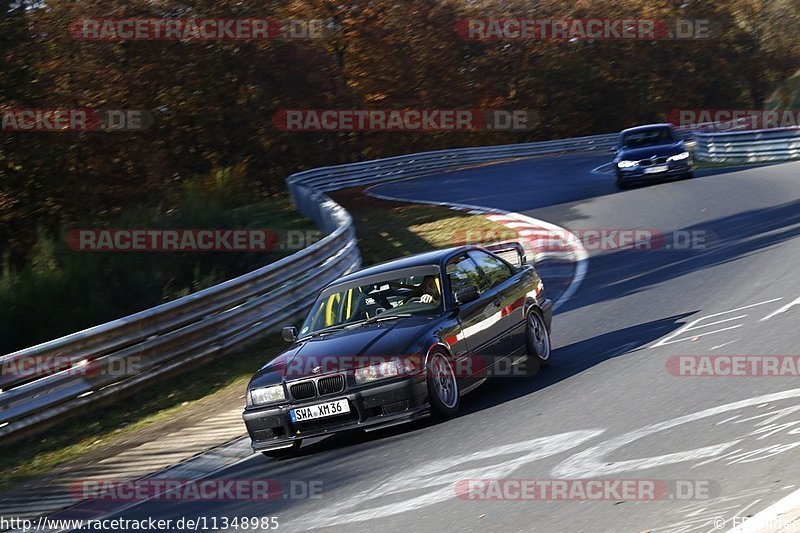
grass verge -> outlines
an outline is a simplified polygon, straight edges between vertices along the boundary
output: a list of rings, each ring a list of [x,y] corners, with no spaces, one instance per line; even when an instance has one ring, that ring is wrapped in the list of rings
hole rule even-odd
[[[508,228],[485,217],[470,215],[465,212],[441,206],[390,201],[366,196],[360,187],[331,193],[332,198],[346,208],[353,217],[364,264],[369,265],[434,249],[461,245],[468,241],[488,241],[493,236],[506,236],[510,233]]]

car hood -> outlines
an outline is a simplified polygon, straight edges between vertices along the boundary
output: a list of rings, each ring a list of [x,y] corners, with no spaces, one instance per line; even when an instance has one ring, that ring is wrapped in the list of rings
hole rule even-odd
[[[687,151],[682,141],[674,143],[633,149],[621,149],[617,154],[617,160],[636,160],[647,159],[653,157],[668,157]]]
[[[390,321],[379,322],[333,333],[295,343],[292,347],[261,368],[252,379],[250,387],[271,385],[286,380],[290,380],[364,366],[358,363],[372,358],[383,358],[420,352],[419,342],[426,338],[426,332],[430,330],[436,321],[436,317],[412,317]],[[321,371],[313,372],[318,367],[322,367]]]

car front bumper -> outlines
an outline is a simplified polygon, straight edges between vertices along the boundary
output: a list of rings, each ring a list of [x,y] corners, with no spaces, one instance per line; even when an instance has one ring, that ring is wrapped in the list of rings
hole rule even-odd
[[[654,181],[661,180],[666,178],[683,177],[692,170],[691,164],[687,161],[669,162],[667,171],[652,173],[645,173],[645,169],[652,168],[647,166],[640,166],[622,169],[617,168],[616,172],[617,178],[620,182],[646,181]]]
[[[301,439],[329,435],[339,432],[355,429],[374,429],[423,417],[429,415],[429,406],[427,402],[427,385],[424,375],[400,379],[384,384],[376,384],[370,387],[293,404],[276,405],[264,407],[248,407],[242,415],[252,442],[253,451],[263,451],[284,448]],[[291,409],[313,405],[343,398],[347,398],[351,412],[342,415],[310,420],[296,423],[291,421],[289,413]]]

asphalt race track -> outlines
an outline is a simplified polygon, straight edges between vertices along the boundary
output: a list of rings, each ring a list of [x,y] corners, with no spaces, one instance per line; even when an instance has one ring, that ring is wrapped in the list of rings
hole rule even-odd
[[[575,295],[560,306],[554,319],[552,365],[533,379],[497,378],[466,398],[459,417],[441,423],[426,421],[367,434],[355,433],[305,443],[298,457],[279,461],[255,455],[213,476],[222,479],[264,479],[321,481],[321,499],[281,499],[271,502],[223,501],[150,501],[117,514],[126,518],[148,518],[277,516],[281,531],[592,531],[711,531],[731,528],[734,518],[755,514],[800,487],[800,380],[796,377],[693,377],[672,375],[667,367],[671,357],[685,355],[798,355],[800,331],[800,163],[698,172],[697,178],[617,191],[612,177],[591,171],[608,160],[607,153],[523,160],[380,186],[374,192],[413,200],[444,201],[485,206],[523,213],[574,230],[637,228],[663,233],[662,247],[648,250],[589,250],[588,274]],[[599,478],[652,480],[672,488],[653,502],[610,497],[599,501],[489,501],[458,498],[455,487],[461,480]],[[684,250],[685,235],[703,235],[703,243]],[[80,505],[70,515],[80,518]]]

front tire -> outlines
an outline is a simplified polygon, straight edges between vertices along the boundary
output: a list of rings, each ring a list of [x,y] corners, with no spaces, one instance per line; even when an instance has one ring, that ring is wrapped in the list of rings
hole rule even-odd
[[[456,415],[460,407],[460,392],[452,364],[446,354],[439,352],[434,352],[428,362],[426,375],[429,401],[433,414],[443,418],[450,418]]]
[[[526,366],[527,375],[535,375],[540,369],[545,368],[549,365],[552,347],[549,333],[543,318],[538,310],[532,309],[528,314],[526,321],[526,339],[528,355]]]

